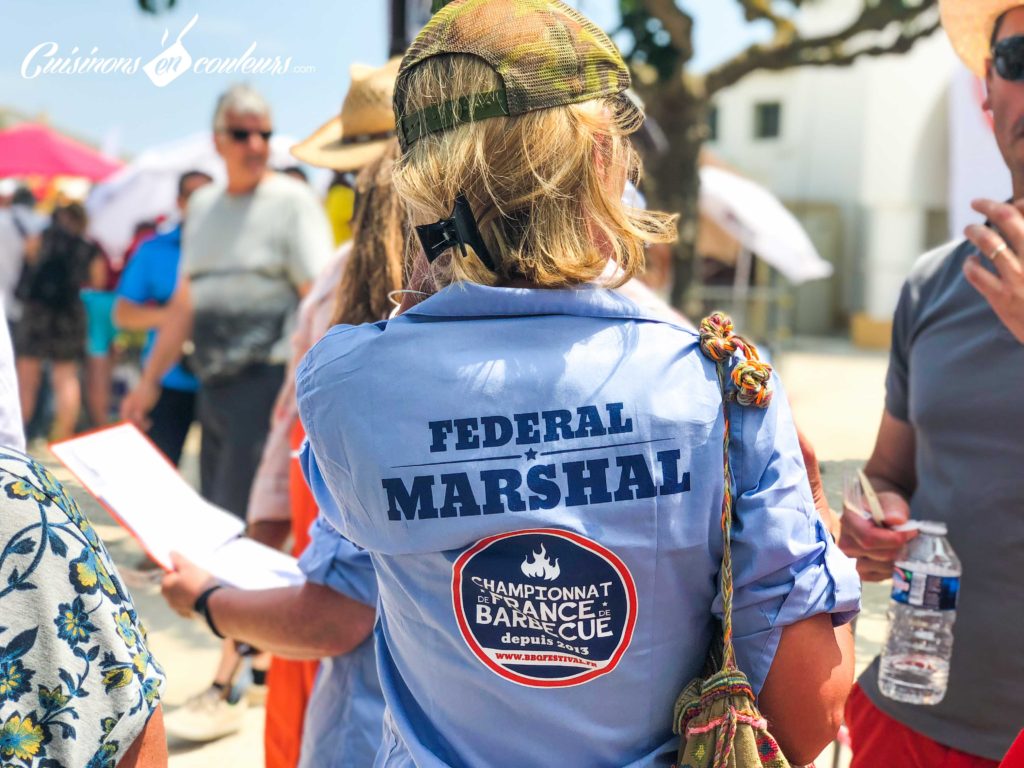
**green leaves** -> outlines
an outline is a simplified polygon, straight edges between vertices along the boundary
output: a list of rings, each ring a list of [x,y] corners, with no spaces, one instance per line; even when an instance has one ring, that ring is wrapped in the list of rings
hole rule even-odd
[[[176,0],[137,0],[137,4],[142,11],[152,14],[156,14],[166,10],[172,9],[176,4]]]

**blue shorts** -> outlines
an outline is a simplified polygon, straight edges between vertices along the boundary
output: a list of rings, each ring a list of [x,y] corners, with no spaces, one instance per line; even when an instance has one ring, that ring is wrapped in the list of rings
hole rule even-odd
[[[116,298],[116,293],[112,291],[101,291],[90,289],[83,289],[80,294],[86,310],[87,328],[87,338],[86,351],[89,356],[104,356],[108,354],[117,332],[113,319],[113,310]]]

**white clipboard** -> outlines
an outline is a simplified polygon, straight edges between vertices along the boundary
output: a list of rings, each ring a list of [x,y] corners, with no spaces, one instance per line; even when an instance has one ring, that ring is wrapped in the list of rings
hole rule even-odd
[[[147,437],[132,424],[126,422],[51,444],[51,451],[118,523],[134,537],[150,558],[166,571],[174,570],[169,553],[178,551],[227,585],[250,590],[296,585],[305,581],[296,559],[244,536],[245,522],[203,499]]]

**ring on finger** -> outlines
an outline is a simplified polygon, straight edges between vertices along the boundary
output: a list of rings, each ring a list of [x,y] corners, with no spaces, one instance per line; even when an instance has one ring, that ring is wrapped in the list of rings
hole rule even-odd
[[[989,254],[987,254],[988,259],[994,262],[1003,252],[1008,250],[1008,245],[1004,242],[999,245]]]

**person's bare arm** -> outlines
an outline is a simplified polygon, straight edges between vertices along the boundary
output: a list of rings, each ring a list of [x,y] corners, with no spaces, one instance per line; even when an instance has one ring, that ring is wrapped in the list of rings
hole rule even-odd
[[[182,347],[192,332],[193,315],[189,279],[182,275],[169,302],[165,307],[166,313],[165,321],[160,325],[152,350],[138,385],[122,400],[121,417],[144,427],[148,416],[159,396],[161,378],[180,360]]]
[[[142,731],[128,749],[118,763],[118,768],[165,768],[168,764],[168,756],[162,710],[162,706],[158,705],[149,718]]]
[[[119,328],[134,331],[146,331],[160,326],[168,315],[165,307],[161,306],[141,304],[119,296],[115,303],[113,315],[115,325]]]
[[[853,682],[854,664],[854,648],[852,631],[849,625],[833,629],[830,615],[821,614],[785,627],[776,654],[759,697],[760,710],[769,722],[769,730],[778,742],[782,751],[793,765],[811,764],[835,737],[842,723],[844,706]]]
[[[215,626],[223,635],[286,658],[313,659],[351,652],[371,634],[375,618],[374,609],[325,586],[308,582],[301,586],[253,591],[225,587],[212,594],[207,605]],[[192,617],[194,604],[199,595],[214,583],[210,574],[174,552],[171,557],[176,569],[164,576],[161,591],[171,608],[184,617]]]
[[[96,290],[102,290],[106,286],[109,270],[106,259],[102,254],[98,253],[90,262],[89,267],[89,287]]]
[[[170,369],[180,360],[182,347],[191,334],[193,321],[192,304],[190,290],[190,280],[182,274],[171,298],[165,307],[166,317],[159,329],[154,345],[143,372],[143,379],[157,384]]]
[[[25,260],[30,266],[36,263],[40,249],[42,237],[38,234],[27,237],[24,242],[24,254]]]
[[[250,538],[274,549],[283,549],[291,532],[291,522],[287,520],[258,520],[248,522],[246,534]]]
[[[227,588],[219,590],[212,595],[208,605],[215,624],[223,634],[279,656],[297,659],[314,659],[351,652],[371,634],[375,618],[375,610],[323,585],[306,583],[301,586],[271,590],[251,591]]]
[[[876,490],[886,518],[886,526],[898,525],[908,521],[910,512],[909,499],[917,483],[914,466],[915,438],[912,426],[896,418],[886,411],[883,415],[874,450],[865,468],[865,473]],[[843,552],[857,560],[857,570],[864,581],[881,581],[890,577],[894,563],[905,543],[916,535],[916,531],[897,532],[874,524],[871,520],[854,513],[845,513],[841,519],[841,533],[839,545]]]
[[[894,417],[886,410],[883,415],[873,452],[865,468],[865,472],[871,480],[876,490],[895,492],[908,501],[916,487],[915,452],[915,437],[913,428],[910,424]]]

